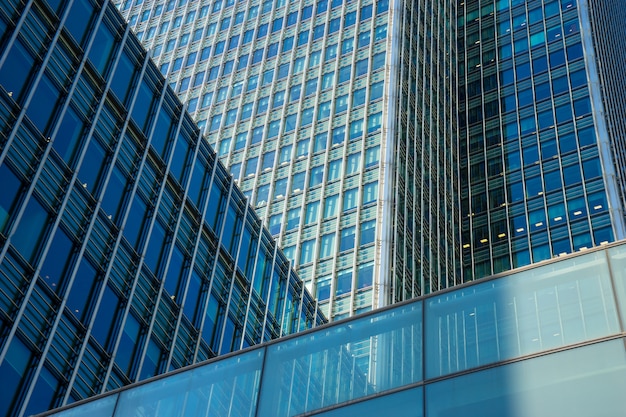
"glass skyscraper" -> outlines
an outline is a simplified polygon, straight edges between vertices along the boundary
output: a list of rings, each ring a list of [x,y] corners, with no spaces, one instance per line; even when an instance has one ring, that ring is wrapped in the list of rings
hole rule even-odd
[[[447,287],[460,281],[461,269],[458,140],[456,117],[456,6],[454,1],[391,2],[387,1],[237,1],[171,1],[120,1],[116,3],[175,90],[181,97],[256,209],[328,316],[336,319]]]
[[[0,11],[0,416],[25,416],[82,399],[139,380],[317,325],[326,320],[279,248],[189,115],[113,5],[106,1],[1,1]]]
[[[625,145],[624,30],[617,22],[626,15],[622,2],[577,0],[507,1],[466,1],[458,11],[459,37],[459,120],[461,143],[468,144],[462,152],[463,251],[464,279],[476,278],[619,239],[624,237],[624,153]]]
[[[557,0],[432,0],[428,1],[258,0],[173,0],[153,1],[117,0],[117,5],[185,103],[264,221],[332,320],[449,286],[625,237],[623,209],[624,127],[624,30],[616,22],[625,10],[617,1]]]

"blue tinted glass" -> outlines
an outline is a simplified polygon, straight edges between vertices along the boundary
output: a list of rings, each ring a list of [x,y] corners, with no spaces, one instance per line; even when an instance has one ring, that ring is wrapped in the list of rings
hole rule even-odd
[[[68,107],[61,123],[60,124],[53,142],[53,147],[62,159],[69,165],[77,147],[78,141],[84,125],[82,121],[71,107]]]
[[[105,153],[103,147],[95,137],[93,137],[84,155],[82,163],[80,167],[78,177],[82,184],[93,193],[95,190],[102,167],[104,163]]]
[[[111,288],[107,286],[100,303],[100,307],[96,316],[92,330],[92,336],[94,336],[102,346],[107,347],[111,333],[116,326],[116,317],[120,303],[120,299]]]
[[[167,147],[170,130],[173,125],[173,121],[171,116],[163,109],[159,114],[157,119],[157,123],[151,138],[151,145],[154,147],[158,154],[164,157]]]
[[[104,70],[112,52],[114,40],[113,35],[106,24],[102,23],[99,27],[92,44],[89,54],[89,58],[96,69],[103,75],[105,74]]]
[[[140,84],[136,99],[132,109],[132,117],[140,128],[140,129],[144,130],[146,127],[148,119],[154,99],[155,94],[151,87],[145,80]]]
[[[174,246],[169,262],[167,274],[165,280],[165,289],[175,302],[179,303],[182,301],[178,299],[181,278],[185,271],[183,263],[183,256],[178,246]]]
[[[15,42],[3,65],[0,68],[0,84],[10,93],[12,93],[14,99],[18,101],[28,76],[34,67],[34,59],[23,46],[19,38]]]
[[[159,221],[155,221],[152,230],[150,238],[150,242],[146,251],[145,264],[156,274],[160,259],[164,249],[165,230]]]
[[[322,331],[305,335],[267,347],[265,369],[273,370],[264,374],[259,404],[258,415],[279,416],[295,415],[356,399],[422,380],[422,354],[421,339],[422,303],[411,304],[352,321],[349,325],[337,325]],[[391,349],[375,349],[383,343]],[[274,381],[283,381],[279,385]],[[284,401],[288,397],[293,401]]]
[[[25,415],[31,415],[49,410],[51,408],[54,397],[59,385],[58,379],[44,366],[42,368],[33,391],[33,395],[30,397],[28,405],[25,411]]]
[[[60,95],[59,91],[56,87],[50,80],[46,74],[44,74],[40,81],[27,109],[27,115],[39,130],[44,133],[52,115]]]
[[[131,79],[135,71],[134,63],[130,59],[126,50],[125,49],[121,55],[111,83],[111,89],[123,104],[126,100],[131,84]]]
[[[72,3],[72,7],[67,18],[65,20],[65,27],[72,35],[78,44],[82,44],[84,39],[87,28],[93,12],[93,5],[88,1],[80,1]]]
[[[73,248],[72,242],[64,231],[59,227],[55,234],[43,264],[40,271],[40,275],[49,286],[58,294],[64,292],[64,284],[66,276],[66,268],[72,259],[71,257]]]
[[[512,276],[457,290],[428,300],[426,306],[426,377],[434,377],[582,341],[589,340],[616,332],[618,327],[606,260],[604,253],[594,253],[587,256],[561,261],[558,270],[549,265],[518,273]]]
[[[176,146],[173,157],[171,162],[170,171],[172,175],[180,181],[182,181],[183,176],[189,149],[189,143],[185,138],[181,136],[176,142]]]
[[[77,318],[85,323],[90,309],[88,302],[92,300],[92,292],[94,291],[96,282],[96,271],[87,259],[83,258],[76,274],[69,293],[66,306]]]
[[[28,367],[32,357],[32,352],[20,341],[18,337],[14,337],[7,351],[5,358],[0,364],[0,380],[5,381],[15,381],[10,384],[3,384],[3,388],[0,391],[0,415],[6,415],[10,409],[14,398],[16,394],[20,393],[22,378],[26,378]]]
[[[451,416],[476,417],[490,417],[503,416],[520,417],[524,416],[547,417],[561,414],[566,410],[567,417],[584,417],[596,415],[616,416],[622,414],[626,406],[626,360],[622,340],[616,340],[560,352],[453,378],[426,386],[426,416],[432,417]],[[589,393],[602,393],[595,396]]]
[[[24,258],[32,261],[36,254],[47,225],[49,216],[47,212],[35,198],[31,197],[29,202],[18,226],[12,237],[12,244]]]
[[[377,397],[368,400],[329,411],[314,415],[318,417],[343,417],[348,416],[371,417],[391,416],[414,417],[423,417],[423,388],[420,387],[383,396]]]
[[[136,248],[139,242],[140,232],[142,228],[147,209],[146,205],[143,200],[139,195],[135,195],[134,201],[129,211],[123,232],[125,237],[132,246]]]
[[[6,164],[2,164],[0,167],[0,178],[2,179],[0,182],[0,232],[3,231],[8,222],[9,219],[13,213],[13,209],[18,197],[21,186],[21,181],[17,178]]]
[[[263,349],[258,349],[235,357],[212,363],[169,378],[155,381],[121,393],[116,410],[116,415],[134,415],[139,408],[144,414],[153,416],[178,415],[183,410],[204,416],[224,416],[228,415],[247,416],[253,415],[259,386],[260,370],[263,363]]]
[[[129,368],[134,355],[136,346],[140,341],[140,325],[136,318],[130,314],[127,314],[125,326],[116,352],[115,359],[116,364],[121,368],[124,373],[128,373]]]
[[[107,186],[101,206],[105,213],[115,219],[117,216],[119,208],[120,208],[123,196],[127,183],[127,179],[118,166],[114,166],[108,181]]]

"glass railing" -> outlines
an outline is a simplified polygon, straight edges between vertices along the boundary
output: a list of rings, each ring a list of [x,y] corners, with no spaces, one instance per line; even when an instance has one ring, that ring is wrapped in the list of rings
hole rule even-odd
[[[57,412],[55,416],[89,415],[98,417],[195,415],[210,416],[296,416],[388,392],[393,392],[402,387],[429,384],[472,369],[489,369],[493,364],[624,334],[626,291],[626,244],[622,243],[487,279],[284,338],[147,381]]]

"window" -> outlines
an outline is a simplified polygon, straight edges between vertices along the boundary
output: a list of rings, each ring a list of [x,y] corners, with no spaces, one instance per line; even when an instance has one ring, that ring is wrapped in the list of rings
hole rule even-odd
[[[252,130],[252,140],[249,145],[254,145],[258,143],[260,143],[263,138],[263,133],[264,127],[262,126],[258,126],[253,129]]]
[[[347,160],[346,175],[350,175],[355,173],[359,170],[360,162],[360,153],[356,153],[348,156]]]
[[[374,219],[370,221],[366,221],[361,223],[360,230],[360,245],[366,245],[374,242],[375,238],[375,231],[376,223]]]
[[[330,101],[325,101],[327,102],[320,103],[318,109],[318,113],[317,120],[321,120],[322,119],[330,117],[331,103]]]
[[[343,206],[343,210],[344,212],[349,211],[355,208],[356,208],[358,200],[358,190],[357,188],[353,188],[345,191],[344,194]]]
[[[314,253],[315,244],[316,240],[312,239],[313,240],[308,240],[301,243],[300,264],[304,264],[312,262]]]
[[[335,160],[331,161],[329,165],[327,182],[330,182],[334,180],[338,179],[342,169],[342,161],[340,158],[339,160]]]
[[[300,209],[298,208],[294,208],[296,209],[292,209],[287,212],[287,226],[286,230],[291,230],[298,227],[300,222]]]
[[[350,269],[339,271],[337,274],[337,280],[336,295],[338,296],[350,292],[352,287],[352,278],[353,272],[351,268]]]
[[[363,129],[364,121],[363,119],[357,119],[359,120],[352,121],[350,125],[350,140],[353,140],[361,137],[363,133]]]
[[[371,182],[373,183],[368,183],[364,185],[363,190],[363,201],[362,203],[365,207],[365,205],[373,202],[376,201],[377,197],[378,189],[378,182]]]
[[[338,195],[336,194],[337,195],[333,195],[326,197],[324,207],[324,219],[327,219],[332,217],[336,215],[337,214],[338,202]]]
[[[341,84],[351,79],[351,66],[344,66],[339,69],[338,83]]]
[[[291,102],[295,101],[299,99],[301,94],[301,86],[300,84],[291,87],[289,95],[289,101]]]
[[[315,202],[308,203],[306,207],[305,219],[305,223],[306,225],[311,224],[317,222],[318,218],[319,208],[320,204],[319,201],[313,201]]]
[[[327,234],[322,236],[320,240],[320,247],[319,258],[324,258],[332,256],[334,253],[335,237],[335,233],[330,233],[332,234]]]
[[[317,91],[317,84],[318,80],[318,78],[311,79],[306,82],[305,91],[305,96],[309,96],[313,94]]]
[[[328,132],[322,132],[324,133],[320,133],[315,136],[314,145],[314,153],[323,152],[326,148],[328,140]]]
[[[323,181],[324,170],[324,166],[320,166],[312,167],[309,180],[309,187],[312,188],[322,183]]]
[[[345,140],[345,126],[340,126],[338,127],[333,129],[332,134],[332,145],[337,145],[341,143]]]
[[[346,251],[354,248],[355,244],[355,225],[342,230],[341,232],[340,249],[339,247],[340,252]]]
[[[210,129],[211,132],[218,130],[220,126],[221,122],[221,115],[216,115],[211,118]]]

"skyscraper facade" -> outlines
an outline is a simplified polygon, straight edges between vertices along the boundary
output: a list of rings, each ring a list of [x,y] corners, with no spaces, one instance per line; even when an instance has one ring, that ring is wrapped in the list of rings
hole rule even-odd
[[[612,241],[624,237],[624,166],[626,97],[624,91],[624,29],[614,23],[626,14],[621,2],[576,0],[508,1],[468,1],[459,6],[459,109],[460,143],[468,144],[462,152],[463,249],[464,279],[476,278]]]
[[[460,280],[460,220],[456,96],[456,3],[450,0],[413,2],[314,0],[297,1],[170,1],[120,1],[116,3],[177,93],[185,102],[212,144],[298,271],[329,317],[339,318],[452,285]]]
[[[284,256],[193,121],[113,5],[106,1],[2,1],[0,9],[0,382],[0,416],[25,416],[82,399],[123,385],[322,323],[325,319]]]
[[[576,0],[500,0],[389,2],[327,0],[281,1],[138,1],[116,2],[181,98],[187,103],[219,154],[332,319],[449,286],[625,237],[624,216],[624,127],[623,30],[616,22],[625,12],[619,2]]]

